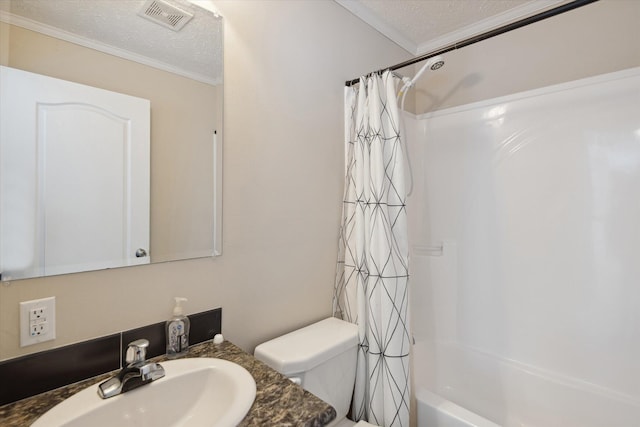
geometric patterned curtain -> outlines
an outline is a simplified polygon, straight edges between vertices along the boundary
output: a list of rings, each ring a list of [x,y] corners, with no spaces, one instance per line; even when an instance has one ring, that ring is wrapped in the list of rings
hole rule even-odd
[[[382,76],[376,74],[360,79],[360,84],[345,88],[345,186],[339,242],[338,263],[333,302],[333,315],[358,325],[360,344],[358,354],[358,365],[352,412],[356,420],[364,420],[380,426],[409,426],[409,407],[410,403],[409,370],[410,335],[408,305],[408,255],[404,158],[400,131],[402,127],[396,99],[394,76],[387,70]]]

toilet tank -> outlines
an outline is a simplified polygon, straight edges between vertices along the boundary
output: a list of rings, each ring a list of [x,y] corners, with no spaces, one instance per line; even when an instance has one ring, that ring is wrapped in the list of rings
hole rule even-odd
[[[336,318],[328,318],[321,321],[279,337],[259,345],[254,352],[255,357],[294,381],[299,382],[302,387],[333,406],[337,413],[337,420],[347,415],[350,405],[355,379],[358,342],[358,326]]]

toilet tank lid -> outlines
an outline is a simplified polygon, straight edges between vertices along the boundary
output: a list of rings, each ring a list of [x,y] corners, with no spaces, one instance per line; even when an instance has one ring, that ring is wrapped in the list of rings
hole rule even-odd
[[[358,329],[357,325],[335,318],[328,318],[311,325],[294,331],[266,342],[256,347],[254,354],[256,358],[262,361],[284,375],[291,375],[307,371],[358,344]]]

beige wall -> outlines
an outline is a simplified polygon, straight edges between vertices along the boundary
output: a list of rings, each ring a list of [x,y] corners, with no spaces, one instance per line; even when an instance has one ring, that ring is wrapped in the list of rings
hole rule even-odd
[[[224,1],[216,3],[225,19],[224,200],[223,255],[219,258],[172,262],[146,266],[51,277],[0,284],[0,359],[10,358],[167,319],[171,312],[173,295],[189,297],[186,309],[190,313],[223,306],[223,333],[233,341],[250,352],[257,343],[288,330],[330,315],[343,175],[343,81],[408,58],[408,54],[331,1]],[[57,340],[24,348],[19,347],[18,302],[56,295],[57,309]]]
[[[640,65],[640,2],[636,0],[602,0],[580,8],[449,53],[445,55],[446,65],[438,71],[425,74],[416,86],[416,114],[460,105],[628,68]]]

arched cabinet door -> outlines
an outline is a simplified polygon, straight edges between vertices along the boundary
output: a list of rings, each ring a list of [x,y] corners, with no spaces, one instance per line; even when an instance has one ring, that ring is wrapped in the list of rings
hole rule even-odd
[[[2,66],[2,118],[0,124],[0,151],[1,258],[3,279],[41,276],[148,263],[149,231],[150,102],[146,100]]]

